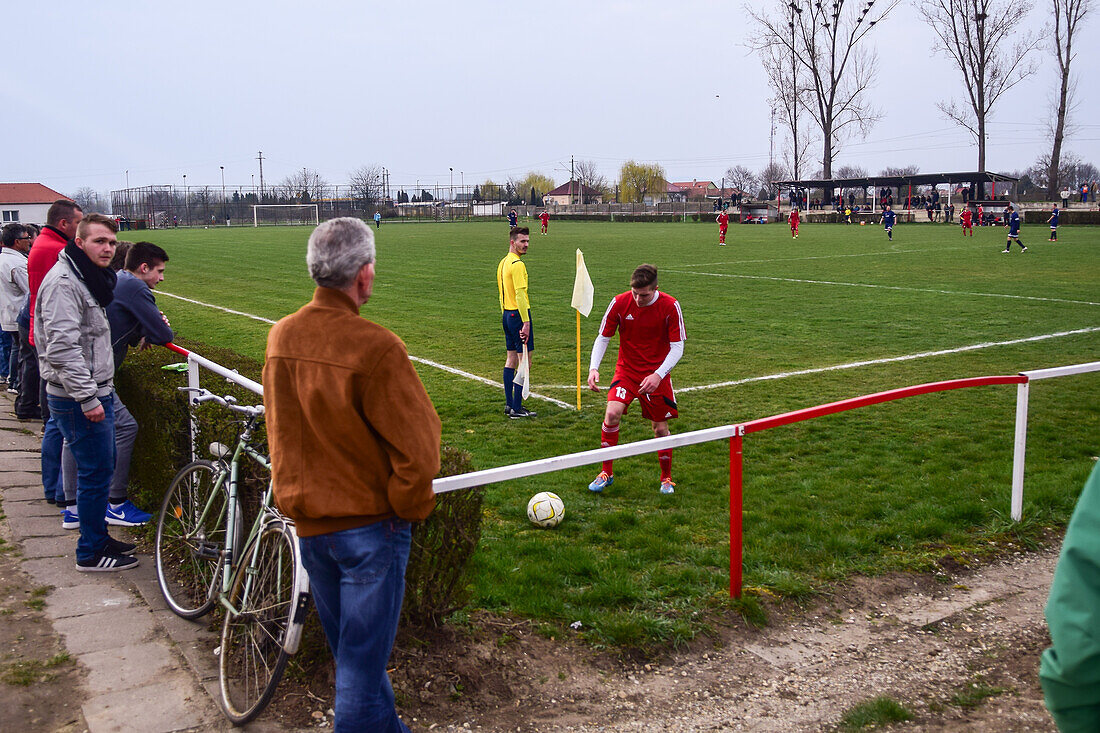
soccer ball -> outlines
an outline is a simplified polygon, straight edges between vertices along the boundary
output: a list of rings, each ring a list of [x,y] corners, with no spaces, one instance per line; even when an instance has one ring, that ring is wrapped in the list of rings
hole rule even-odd
[[[527,507],[527,515],[530,521],[541,528],[551,528],[556,526],[563,520],[565,512],[564,505],[560,497],[551,492],[540,492],[531,498]]]

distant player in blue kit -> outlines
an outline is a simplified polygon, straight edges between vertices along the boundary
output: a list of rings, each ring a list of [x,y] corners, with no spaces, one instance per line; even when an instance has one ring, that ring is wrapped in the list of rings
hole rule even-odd
[[[515,209],[510,209],[507,216],[509,224],[509,229],[514,228],[518,226],[518,215]]]
[[[1008,220],[1007,226],[1009,230],[1007,237],[1006,246],[1002,253],[1009,253],[1011,245],[1014,239],[1020,246],[1022,252],[1027,251],[1027,247],[1023,243],[1019,236],[1020,220],[1019,214],[1010,204],[1006,209]]]
[[[881,220],[884,225],[884,229],[888,236],[888,239],[892,241],[892,229],[896,221],[896,213],[892,210],[890,205],[885,205]]]
[[[1057,241],[1057,229],[1059,222],[1059,216],[1060,212],[1056,203],[1053,207],[1052,213],[1048,220],[1050,227],[1050,236],[1048,241]]]

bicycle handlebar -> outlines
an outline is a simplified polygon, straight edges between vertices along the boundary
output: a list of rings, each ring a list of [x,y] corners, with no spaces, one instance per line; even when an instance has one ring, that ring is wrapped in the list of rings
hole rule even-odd
[[[194,403],[199,403],[213,401],[233,411],[253,417],[264,415],[265,410],[264,405],[238,405],[236,398],[231,395],[219,396],[203,388],[185,387],[178,387],[179,391],[192,392],[197,393],[191,398]]]

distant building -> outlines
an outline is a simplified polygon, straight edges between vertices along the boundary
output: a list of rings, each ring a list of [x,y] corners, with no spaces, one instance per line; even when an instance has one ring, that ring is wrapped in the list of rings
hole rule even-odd
[[[546,205],[567,205],[571,203],[584,204],[603,204],[603,197],[600,192],[577,181],[570,181],[544,194],[543,200]]]
[[[0,183],[0,223],[18,222],[22,223],[45,224],[48,208],[56,200],[70,198],[39,183]]]
[[[674,185],[679,187],[684,191],[685,195],[688,200],[701,200],[707,198],[714,198],[718,196],[718,187],[711,181],[700,181],[695,180],[688,182],[674,182]]]

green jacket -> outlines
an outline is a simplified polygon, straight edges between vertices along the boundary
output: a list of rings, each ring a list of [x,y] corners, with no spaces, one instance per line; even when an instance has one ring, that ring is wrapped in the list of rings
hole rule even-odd
[[[1067,529],[1061,554],[1055,572],[1045,613],[1053,644],[1041,656],[1040,675],[1046,704],[1062,733],[1100,731],[1100,464],[1097,464],[1085,485]]]

